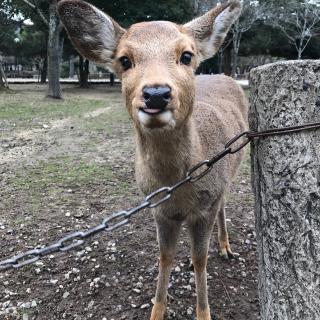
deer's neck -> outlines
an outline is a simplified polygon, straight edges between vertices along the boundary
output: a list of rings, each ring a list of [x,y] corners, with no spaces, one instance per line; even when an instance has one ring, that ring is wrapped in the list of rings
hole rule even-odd
[[[186,172],[201,156],[201,149],[198,132],[191,117],[182,126],[172,131],[153,132],[147,133],[137,128],[136,131],[137,148],[136,157],[136,170],[137,180],[143,180],[142,184],[148,180],[153,187],[159,183],[170,184],[174,183],[183,176]]]

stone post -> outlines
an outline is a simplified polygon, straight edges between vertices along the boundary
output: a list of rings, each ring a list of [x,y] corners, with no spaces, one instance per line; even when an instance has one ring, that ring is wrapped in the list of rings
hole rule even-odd
[[[255,197],[256,228],[258,247],[259,271],[259,290],[262,320],[320,320],[320,130],[258,139],[252,145],[252,180]],[[292,126],[316,121],[320,121],[320,60],[305,60],[282,62],[263,66],[252,70],[250,75],[251,89],[249,122],[252,130],[262,130],[278,127]]]

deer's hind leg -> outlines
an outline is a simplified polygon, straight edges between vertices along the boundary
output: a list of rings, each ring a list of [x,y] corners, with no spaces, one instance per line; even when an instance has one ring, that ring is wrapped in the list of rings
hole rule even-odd
[[[217,216],[218,235],[218,239],[220,248],[220,256],[221,256],[225,259],[234,258],[238,255],[234,253],[233,253],[230,246],[227,228],[225,212],[225,200],[223,199],[222,198],[220,207]]]

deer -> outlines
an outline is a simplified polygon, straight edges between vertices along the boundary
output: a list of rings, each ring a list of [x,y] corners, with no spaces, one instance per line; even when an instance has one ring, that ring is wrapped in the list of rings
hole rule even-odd
[[[147,194],[161,187],[174,185],[178,181],[184,178],[188,169],[200,161],[223,150],[225,142],[238,132],[247,130],[247,102],[244,92],[232,78],[222,75],[203,75],[195,76],[195,72],[201,61],[211,57],[217,53],[232,25],[240,16],[242,7],[240,0],[230,0],[218,5],[203,15],[183,25],[179,25],[169,21],[150,21],[133,24],[128,29],[124,29],[108,15],[92,5],[81,0],[63,0],[58,3],[58,13],[70,39],[80,54],[90,60],[113,70],[121,80],[123,98],[134,127],[136,147],[135,164],[135,173],[137,184],[143,193]],[[169,279],[174,260],[180,230],[185,226],[190,237],[191,249],[191,258],[195,275],[197,301],[196,312],[198,320],[211,320],[207,289],[207,268],[208,250],[213,227],[217,222],[218,230],[218,239],[221,256],[227,259],[234,256],[230,246],[225,215],[225,196],[242,160],[243,152],[229,156],[218,163],[210,173],[195,183],[186,184],[175,193],[170,200],[158,207],[152,209],[155,222],[160,253],[156,293],[150,319],[155,320],[163,320],[166,312]]]

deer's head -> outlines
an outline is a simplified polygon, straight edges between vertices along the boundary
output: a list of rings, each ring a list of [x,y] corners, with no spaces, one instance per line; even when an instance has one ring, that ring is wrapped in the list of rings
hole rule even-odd
[[[170,129],[180,126],[191,115],[195,91],[194,72],[201,61],[212,56],[217,52],[232,24],[240,16],[241,8],[240,0],[231,0],[227,3],[220,4],[204,15],[184,25],[163,21],[137,23],[125,30],[110,17],[90,4],[80,0],[64,0],[59,2],[58,12],[71,40],[79,53],[90,60],[114,70],[122,81],[122,89],[128,110],[137,127],[144,131],[156,128]]]

